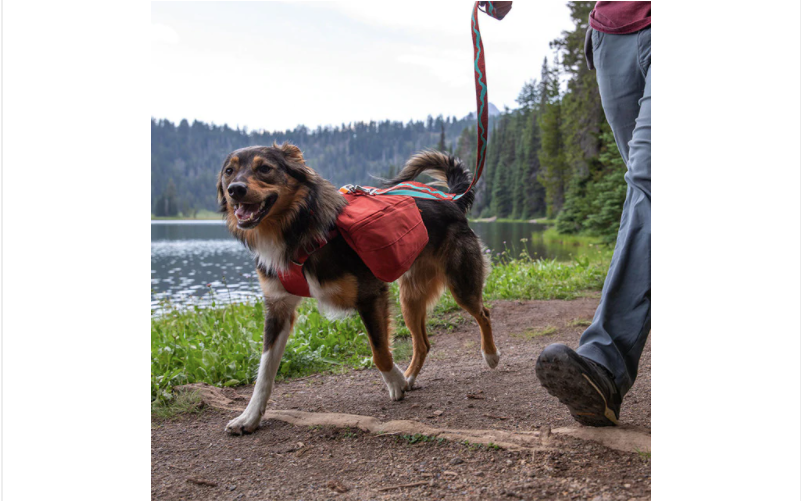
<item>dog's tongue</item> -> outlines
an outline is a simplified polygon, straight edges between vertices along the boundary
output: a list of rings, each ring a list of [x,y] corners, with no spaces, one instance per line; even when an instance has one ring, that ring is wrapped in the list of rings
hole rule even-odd
[[[258,210],[259,204],[242,204],[236,209],[235,214],[238,219],[248,219]]]

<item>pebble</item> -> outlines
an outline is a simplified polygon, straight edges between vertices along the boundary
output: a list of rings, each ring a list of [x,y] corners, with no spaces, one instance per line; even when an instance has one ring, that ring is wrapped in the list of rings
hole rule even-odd
[[[461,458],[457,457],[455,457],[449,461],[451,465],[456,465],[463,464],[464,462]]]

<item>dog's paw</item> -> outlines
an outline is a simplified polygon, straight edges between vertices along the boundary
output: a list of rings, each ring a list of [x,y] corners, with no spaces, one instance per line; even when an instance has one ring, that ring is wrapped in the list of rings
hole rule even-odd
[[[258,429],[261,420],[261,416],[246,411],[239,416],[228,423],[225,429],[226,432],[233,435],[242,435],[246,433],[251,433]]]
[[[416,378],[414,375],[409,375],[411,376],[406,377],[406,385],[405,389],[406,391],[410,391],[414,389],[414,385]]]
[[[487,366],[492,369],[496,368],[499,362],[500,356],[500,351],[497,349],[495,354],[487,354],[482,351],[482,355]]]
[[[392,370],[385,372],[381,372],[383,378],[389,392],[390,398],[395,401],[403,400],[404,396],[404,393],[408,383],[403,373],[395,364]]]

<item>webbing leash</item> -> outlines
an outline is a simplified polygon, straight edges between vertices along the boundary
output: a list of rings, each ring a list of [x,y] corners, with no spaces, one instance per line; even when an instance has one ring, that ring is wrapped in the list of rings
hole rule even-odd
[[[483,46],[478,19],[479,10],[497,19],[497,11],[494,2],[475,2],[471,19],[471,31],[473,44],[474,62],[474,74],[476,93],[477,117],[477,139],[476,164],[471,183],[464,193],[458,194],[446,193],[432,188],[425,184],[413,181],[406,182],[384,189],[354,185],[346,185],[339,189],[343,193],[356,193],[368,195],[382,195],[386,194],[410,196],[420,198],[444,200],[456,200],[468,193],[475,186],[482,174],[486,157],[488,129],[488,105],[486,71]],[[485,4],[485,10],[480,8],[479,3]]]
[[[478,181],[483,171],[487,147],[488,109],[486,72],[483,47],[478,20],[478,10],[497,18],[494,2],[475,2],[471,19],[471,28],[474,58],[474,71],[477,111],[477,140],[476,165],[471,183],[464,193],[459,194],[445,193],[420,182],[409,181],[384,189],[354,185],[344,185],[339,191],[344,194],[375,195],[391,194],[438,200],[456,200],[468,193]],[[325,239],[318,240],[310,249],[300,249],[293,259],[289,271],[279,274],[279,278],[286,289],[293,294],[306,297],[310,297],[310,289],[302,270],[304,262],[313,253],[339,234],[335,229],[330,232]],[[480,9],[479,3],[484,4],[486,10]]]
[[[475,2],[471,20],[471,30],[473,43],[474,61],[474,74],[476,94],[477,116],[477,138],[476,165],[471,184],[464,193],[453,198],[457,199],[471,190],[477,182],[483,171],[485,160],[487,144],[488,113],[487,98],[487,84],[483,45],[478,20],[479,2]],[[486,8],[485,13],[494,17],[495,8],[492,2],[486,2]]]

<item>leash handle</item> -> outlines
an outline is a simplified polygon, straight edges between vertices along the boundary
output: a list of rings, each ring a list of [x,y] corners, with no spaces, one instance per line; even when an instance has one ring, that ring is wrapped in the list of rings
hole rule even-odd
[[[487,147],[488,109],[487,84],[483,43],[481,37],[478,19],[479,2],[475,2],[471,20],[471,28],[474,57],[474,74],[476,93],[477,119],[477,140],[476,165],[472,180],[465,193],[455,196],[454,201],[470,191],[478,181],[483,171]],[[486,2],[487,6],[485,12],[492,16],[494,9],[493,2]]]

